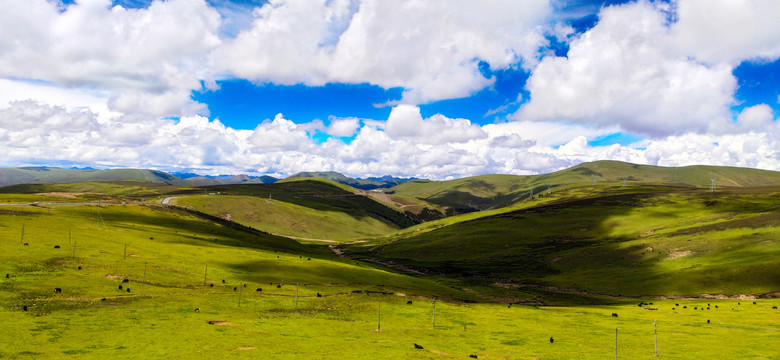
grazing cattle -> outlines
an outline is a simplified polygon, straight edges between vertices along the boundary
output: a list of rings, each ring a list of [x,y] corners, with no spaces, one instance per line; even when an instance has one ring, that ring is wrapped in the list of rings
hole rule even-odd
[[[246,287],[246,284],[243,284],[243,287]]]
[[[687,306],[683,306],[683,309],[687,309]]]
[[[672,308],[672,310],[675,310],[675,308]]]
[[[676,303],[675,306],[679,306],[680,305]]]
[[[104,298],[101,298],[101,301],[105,301],[108,299]]]
[[[710,310],[710,307],[707,307],[707,310]]]
[[[316,294],[318,298],[323,296],[319,293],[318,293]]]
[[[126,292],[129,292],[127,293],[131,292],[130,288],[128,288],[130,287],[126,288]]]
[[[774,310],[778,309],[777,306],[773,306],[772,309],[776,309]]]
[[[211,287],[212,287],[215,285],[212,283],[208,285]]]
[[[698,310],[698,308],[696,307],[694,307],[694,310]]]
[[[610,316],[614,317],[618,317],[618,314],[616,313],[612,313],[612,315]]]
[[[29,244],[25,242],[26,243],[23,243],[24,246],[28,246]]]
[[[281,285],[277,285],[277,289],[280,289],[282,286]]]
[[[651,302],[647,305],[653,305],[653,303]]]
[[[417,349],[424,349],[422,346],[415,343],[414,344],[414,348]]]
[[[754,305],[756,305],[756,302],[753,302]]]
[[[258,288],[257,287],[256,292],[262,292],[262,288]]]
[[[237,289],[237,287],[235,287],[234,286],[233,291],[236,291]]]
[[[148,239],[152,240],[155,238],[151,237]]]
[[[718,305],[715,305],[716,310],[718,307]]]
[[[478,357],[477,355],[473,354],[469,355],[470,358],[474,358],[477,359]]]
[[[738,301],[738,305],[741,305],[740,301],[739,303]]]
[[[307,260],[311,260],[311,258],[307,258]]]
[[[223,284],[226,283],[224,279],[222,281]]]
[[[199,312],[200,311],[198,307],[197,309],[196,307],[195,312]]]
[[[709,302],[707,305],[708,307],[711,306]]]
[[[550,341],[549,339],[550,343],[551,343],[555,342],[554,341],[553,337],[550,337]]]
[[[122,283],[129,283],[129,279],[126,278],[122,280]]]
[[[406,305],[407,304],[408,305],[412,305],[413,303],[411,300],[407,301]]]
[[[26,305],[23,306],[23,311],[28,311],[28,306]]]
[[[59,249],[61,247],[59,245],[55,245],[54,247],[55,249]]]
[[[10,274],[7,273],[6,276],[6,278],[10,278]]]
[[[62,291],[62,289],[60,288],[56,288],[55,286],[54,291],[54,292],[59,293],[63,292]]]
[[[708,318],[707,323],[710,324],[710,320]]]
[[[122,290],[123,288],[122,284],[121,286],[120,284],[118,287],[119,290]]]
[[[82,270],[82,266],[78,266],[77,270],[78,268],[78,270]]]

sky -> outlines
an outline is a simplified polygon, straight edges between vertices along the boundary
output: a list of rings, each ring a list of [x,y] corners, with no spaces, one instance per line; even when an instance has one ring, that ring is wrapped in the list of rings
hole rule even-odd
[[[199,173],[287,176],[303,171],[337,171],[356,178],[388,175],[440,180],[487,174],[546,174],[587,161],[612,160],[662,166],[717,165],[780,170],[780,0],[673,0],[669,1],[573,0],[425,0],[0,0],[0,166],[44,166],[110,168],[128,167]]]

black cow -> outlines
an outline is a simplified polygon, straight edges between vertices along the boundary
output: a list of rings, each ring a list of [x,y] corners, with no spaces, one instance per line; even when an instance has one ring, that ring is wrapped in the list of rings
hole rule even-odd
[[[680,305],[676,303],[675,306],[679,306]]]
[[[718,305],[715,305],[716,310],[718,307]]]
[[[243,284],[243,287],[246,287],[246,284]]]
[[[123,288],[122,284],[121,286],[120,284],[118,287],[119,290],[122,290]]]
[[[262,292],[262,288],[258,288],[257,287],[256,292]]]
[[[54,290],[54,292],[59,293],[63,292],[62,291],[62,289],[60,288],[55,287]]]
[[[130,288],[128,288],[130,287],[126,288],[126,292],[129,292],[127,293],[131,292]]]
[[[281,285],[277,285],[277,289],[280,289],[282,286]]]
[[[82,270],[82,266],[78,266],[77,270],[78,268],[78,270]]]
[[[475,358],[476,359],[479,357],[476,355],[472,354],[468,356],[471,358]]]
[[[224,279],[222,281],[223,284],[226,283]]]
[[[212,283],[208,285],[211,287],[212,287],[215,285]]]
[[[6,276],[6,278],[10,278],[10,274],[7,273]]]
[[[406,305],[407,304],[408,305],[412,305],[413,303],[411,300],[407,301]]]
[[[122,280],[122,283],[129,283],[129,279],[126,278]]]
[[[417,349],[424,349],[424,347],[415,343],[414,344],[414,348]]]
[[[710,324],[710,320],[708,318],[707,323]]]
[[[55,249],[59,249],[61,247],[59,245],[55,245],[54,247]]]
[[[754,305],[756,305],[756,302],[753,302]]]
[[[200,311],[198,307],[197,309],[196,307],[195,312],[199,312]]]
[[[25,243],[27,242],[23,243],[24,246],[28,246],[29,244],[30,243]]]
[[[777,306],[773,306],[772,309],[776,309],[774,310],[778,309]]]
[[[612,313],[612,315],[610,316],[614,317],[618,317],[618,314],[616,313]]]
[[[550,337],[550,343],[553,343],[554,341],[553,337]]]
[[[323,296],[319,293],[317,293],[317,296],[318,298],[321,297]]]
[[[683,306],[683,309],[687,309],[687,306]]]
[[[233,291],[236,291],[237,289],[237,287],[235,287],[234,286]]]
[[[28,311],[28,306],[26,305],[23,306],[23,311]]]

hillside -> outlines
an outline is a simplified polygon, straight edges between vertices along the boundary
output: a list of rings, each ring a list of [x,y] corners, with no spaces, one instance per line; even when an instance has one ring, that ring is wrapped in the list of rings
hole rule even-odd
[[[540,285],[580,292],[630,296],[649,295],[697,295],[702,293],[755,294],[774,292],[780,290],[780,215],[780,187],[734,188],[712,192],[692,187],[673,187],[657,185],[632,186],[626,189],[616,185],[605,185],[591,195],[584,193],[585,187],[553,192],[548,201],[523,209],[459,222],[421,233],[412,232],[407,235],[370,244],[356,244],[345,248],[354,256],[379,258],[420,268],[424,271],[492,286],[497,282],[518,289]]]
[[[717,177],[716,186],[725,187],[780,186],[780,172],[763,170],[729,167],[703,166],[693,166],[674,168],[632,164],[614,161],[599,161],[583,164],[549,174],[527,176],[505,175],[485,175],[447,181],[437,181],[419,180],[409,181],[384,191],[389,197],[387,201],[400,206],[405,210],[415,213],[423,211],[435,211],[447,216],[504,207],[526,198],[532,194],[538,194],[563,185],[583,183],[588,184],[606,182],[617,182],[630,184],[643,183],[661,183],[687,185],[699,187],[710,187],[712,178]]]
[[[280,235],[341,241],[368,238],[388,235],[400,229],[416,224],[415,220],[404,215],[367,196],[355,193],[355,189],[323,179],[293,178],[270,184],[212,186],[207,188],[210,193],[219,195],[193,195],[176,198],[172,203],[235,221],[254,228]]]
[[[46,167],[25,167],[21,168],[0,168],[0,186],[37,183],[40,184],[72,183],[96,181],[104,181],[133,180],[159,184],[180,185],[186,184],[180,179],[167,173],[155,170],[135,169],[87,170],[81,169],[69,169]]]
[[[348,177],[340,173],[331,171],[327,171],[323,172],[300,172],[290,177],[293,178],[322,178],[331,180],[357,189],[368,190],[387,188],[392,187],[413,179],[402,179],[389,176],[378,178],[357,179]]]

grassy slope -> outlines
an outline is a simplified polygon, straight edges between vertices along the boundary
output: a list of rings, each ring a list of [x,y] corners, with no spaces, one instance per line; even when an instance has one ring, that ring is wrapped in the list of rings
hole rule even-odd
[[[159,171],[140,169],[85,170],[41,167],[37,168],[0,168],[0,186],[27,183],[66,183],[100,181],[131,180],[156,183],[173,184],[183,184],[185,182],[169,174]]]
[[[131,358],[340,358],[462,359],[473,353],[481,359],[516,358],[563,358],[600,359],[613,356],[615,327],[620,328],[620,358],[652,358],[652,322],[657,319],[660,356],[671,358],[776,358],[775,340],[780,333],[776,299],[736,304],[737,300],[654,301],[658,311],[645,311],[634,304],[605,306],[540,308],[491,304],[436,303],[436,325],[433,329],[431,300],[410,295],[469,298],[465,294],[428,280],[403,276],[333,257],[319,247],[304,246],[283,238],[244,234],[163,209],[139,206],[108,206],[100,209],[105,225],[97,229],[95,206],[55,206],[50,215],[38,207],[25,207],[15,214],[0,214],[0,275],[0,301],[0,315],[4,320],[0,349],[1,358],[78,358],[82,359]],[[353,290],[404,292],[408,296],[349,294]],[[208,281],[216,286],[203,287],[203,264],[208,264]],[[234,287],[242,282],[250,284],[242,289],[241,307]],[[75,260],[67,236],[70,229],[77,248]],[[29,246],[19,245],[22,223]],[[711,303],[713,310],[695,311],[691,308]],[[307,285],[298,287],[299,302],[295,305],[295,282]],[[672,311],[674,301],[690,308]],[[376,330],[381,303],[381,332]],[[208,325],[209,320],[225,321],[223,325]],[[117,288],[119,284],[132,289],[130,294]],[[413,349],[413,342],[425,346],[424,350]],[[62,287],[62,293],[53,293],[53,287]],[[122,259],[126,243],[128,258]]]
[[[264,198],[244,196],[188,196],[173,200],[176,204],[193,208],[206,213],[224,217],[229,214],[233,221],[264,231],[276,234],[308,238],[338,240],[351,240],[382,236],[395,232],[398,228],[366,214],[362,216],[354,216],[342,211],[324,211],[281,201]]]
[[[599,161],[578,165],[574,167],[549,174],[529,176],[501,175],[486,175],[447,181],[410,181],[389,189],[390,197],[393,201],[406,205],[407,210],[418,212],[425,207],[433,208],[444,213],[450,208],[449,214],[453,214],[479,210],[494,209],[510,205],[529,196],[532,189],[535,194],[547,191],[547,185],[554,187],[568,184],[583,183],[591,183],[594,175],[598,182],[617,182],[626,177],[630,183],[673,183],[704,187],[710,187],[711,174],[717,174],[717,185],[731,187],[780,186],[780,173],[772,171],[731,167],[695,166],[672,168],[632,164],[614,161]]]
[[[322,239],[341,240],[351,240],[386,235],[404,227],[415,225],[414,220],[366,196],[355,193],[355,189],[324,179],[304,179],[292,180],[288,179],[271,184],[210,186],[207,191],[223,194],[219,196],[194,196],[177,199],[178,204],[193,207],[197,210],[219,216],[230,214],[232,218],[239,222],[262,230],[285,235]]]
[[[693,295],[703,293],[764,293],[780,290],[780,245],[776,241],[780,235],[780,188],[735,189],[713,193],[700,190],[670,190],[661,186],[652,192],[645,188],[623,190],[617,184],[592,198],[580,198],[582,188],[558,192],[553,203],[457,223],[431,231],[416,233],[405,238],[386,240],[375,245],[353,245],[351,251],[424,267],[455,276],[502,279],[510,281],[542,283],[558,287],[608,294],[639,295],[662,294]]]

